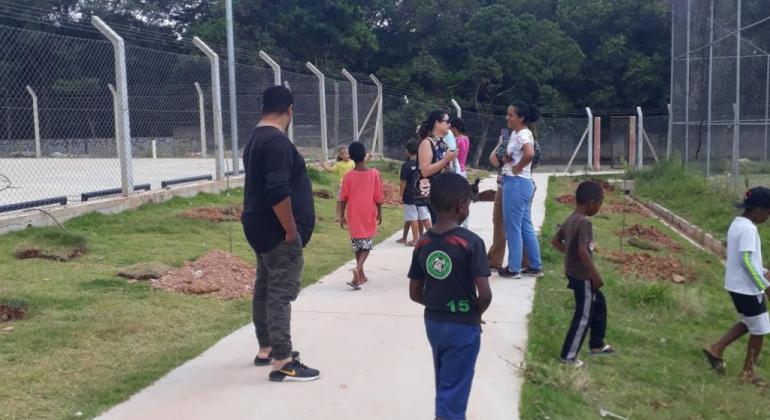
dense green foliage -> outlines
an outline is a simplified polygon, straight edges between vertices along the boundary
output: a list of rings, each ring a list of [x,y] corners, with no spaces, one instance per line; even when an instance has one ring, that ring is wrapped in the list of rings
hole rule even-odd
[[[328,69],[346,68],[363,73],[377,73],[393,91],[406,93],[415,99],[432,100],[453,97],[466,98],[465,107],[486,113],[497,110],[515,98],[530,100],[557,112],[589,105],[595,107],[661,106],[667,102],[670,27],[666,2],[659,0],[497,0],[402,0],[328,0],[234,1],[237,47],[253,56],[261,49],[299,61],[312,61]],[[122,1],[66,0],[33,0],[31,5],[49,20],[60,22],[84,21],[90,14],[96,13],[110,21],[133,27],[148,26],[185,37],[197,34],[214,43],[225,44],[224,2],[220,0],[126,0]],[[9,19],[0,14],[0,23],[7,23]]]

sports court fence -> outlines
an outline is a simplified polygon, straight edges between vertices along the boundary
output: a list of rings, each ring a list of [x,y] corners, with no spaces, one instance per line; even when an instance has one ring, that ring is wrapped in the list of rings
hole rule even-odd
[[[431,110],[440,107],[465,118],[471,143],[469,162],[472,166],[487,166],[487,156],[497,143],[501,128],[506,127],[504,109],[492,113],[460,108],[464,100],[427,102],[385,92],[376,76],[355,76],[342,69],[321,71],[310,63],[299,63],[262,52],[237,51],[235,68],[237,137],[231,137],[227,59],[222,48],[198,39],[191,41],[170,40],[160,47],[133,41],[133,29],[105,23],[94,17],[90,25],[82,24],[75,33],[53,30],[30,30],[0,23],[0,213],[55,203],[78,202],[112,194],[129,194],[136,190],[155,189],[181,182],[218,179],[241,174],[240,154],[261,114],[261,93],[268,87],[281,83],[291,89],[295,100],[294,118],[288,135],[309,160],[334,159],[337,148],[358,139],[376,154],[401,160],[406,142],[415,136],[415,129]],[[611,118],[605,118],[595,134],[593,116],[583,111],[577,113],[547,114],[537,127],[545,164],[563,170],[569,162],[574,170],[592,166],[594,139],[605,138],[596,156],[600,164],[618,166],[628,159],[628,140],[608,140],[628,135],[628,128],[616,135]],[[649,136],[655,142],[662,136],[656,133]]]
[[[770,126],[770,4],[766,1],[740,0],[672,0],[671,84],[672,144],[673,153],[681,157],[686,164],[697,167],[707,176],[731,174],[736,185],[742,184],[742,174],[770,171],[768,164],[768,145]]]

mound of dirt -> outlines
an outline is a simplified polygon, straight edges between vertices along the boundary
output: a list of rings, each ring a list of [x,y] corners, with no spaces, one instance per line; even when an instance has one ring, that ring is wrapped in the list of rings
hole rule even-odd
[[[252,296],[256,272],[256,268],[237,257],[215,249],[197,260],[186,264],[182,267],[167,273],[158,279],[149,280],[152,287],[177,293],[192,294],[210,294],[225,298],[244,298]]]
[[[327,190],[316,190],[312,192],[315,197],[316,197],[324,199],[330,199],[335,197],[333,193]]]
[[[576,199],[574,194],[568,194],[557,197],[555,200],[559,203],[567,205],[575,205],[576,203]]]
[[[624,202],[612,203],[605,207],[603,207],[601,211],[605,211],[611,213],[616,213],[637,214],[645,216],[649,216],[650,212],[642,205],[634,201],[628,201]]]
[[[496,192],[495,190],[484,190],[479,193],[478,197],[478,201],[487,202],[494,202],[495,198]]]
[[[180,216],[185,218],[192,219],[205,220],[213,222],[236,221],[240,220],[242,212],[242,208],[239,207],[235,208],[209,207],[202,207],[188,210],[181,213]]]
[[[601,185],[605,193],[610,192],[614,192],[616,188],[607,181],[602,179],[594,178],[580,178],[580,177],[575,179],[575,183],[578,184],[584,181],[591,181]]]
[[[383,206],[390,207],[397,207],[401,206],[402,202],[402,198],[400,194],[400,187],[392,183],[383,180],[382,185],[383,192],[384,196]]]
[[[621,253],[617,251],[613,251],[604,257],[622,267],[624,274],[633,273],[642,278],[650,280],[661,280],[670,281],[676,283],[683,283],[697,280],[695,274],[690,268],[683,265],[680,261],[673,257],[668,255],[664,256],[654,256],[647,253]]]
[[[172,270],[172,268],[164,264],[156,262],[144,262],[125,267],[118,272],[118,276],[123,277],[128,279],[141,280],[157,279]]]
[[[12,302],[6,302],[0,303],[0,322],[6,322],[25,319],[27,312],[27,306],[21,303],[10,301]]]
[[[652,226],[644,226],[636,223],[635,225],[624,230],[616,233],[620,236],[629,238],[634,237],[650,242],[658,244],[677,252],[681,252],[683,248],[664,233]]]

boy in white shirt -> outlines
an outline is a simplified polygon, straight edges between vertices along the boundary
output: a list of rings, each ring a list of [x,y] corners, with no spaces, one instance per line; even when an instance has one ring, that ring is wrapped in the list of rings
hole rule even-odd
[[[755,384],[765,384],[754,372],[754,366],[762,347],[764,335],[770,334],[770,318],[768,314],[766,294],[770,298],[770,276],[762,264],[761,241],[756,225],[766,222],[770,214],[770,189],[763,187],[755,187],[746,192],[744,201],[736,207],[745,209],[743,214],[735,219],[730,226],[727,236],[727,259],[724,288],[729,292],[741,320],[736,324],[717,342],[702,350],[712,368],[722,375],[726,372],[723,354],[725,348],[747,333],[750,334],[746,359],[741,374],[742,379]]]

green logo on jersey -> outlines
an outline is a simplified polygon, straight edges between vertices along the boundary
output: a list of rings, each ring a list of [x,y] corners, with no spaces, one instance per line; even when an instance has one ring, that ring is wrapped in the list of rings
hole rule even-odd
[[[434,251],[427,257],[426,266],[427,272],[433,277],[439,280],[442,280],[448,277],[452,270],[452,261],[446,253],[442,251]]]

